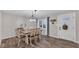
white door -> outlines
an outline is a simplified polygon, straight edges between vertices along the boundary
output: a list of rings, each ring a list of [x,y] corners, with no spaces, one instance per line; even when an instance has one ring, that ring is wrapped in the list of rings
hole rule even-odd
[[[42,33],[43,35],[47,35],[47,19],[42,20],[43,24],[42,22]]]
[[[42,35],[47,35],[47,18],[43,19],[39,19],[38,22],[38,28],[41,28],[42,30]]]
[[[54,37],[56,37],[57,39],[58,34],[57,27],[57,18],[55,16],[54,18],[50,17],[49,22],[49,36]],[[53,24],[51,21],[51,20],[55,19],[56,19],[56,20]]]
[[[75,41],[76,37],[76,27],[75,23],[76,21],[75,17],[75,13],[70,13],[72,14],[67,14],[58,16],[58,26],[59,30],[58,28],[59,32],[59,38],[66,39],[66,40]]]

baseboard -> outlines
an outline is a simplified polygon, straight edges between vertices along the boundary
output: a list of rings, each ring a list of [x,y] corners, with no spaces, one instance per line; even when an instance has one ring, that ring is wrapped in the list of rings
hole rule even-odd
[[[79,42],[75,40],[75,41],[68,40],[66,39],[60,38],[56,36],[51,36],[51,35],[49,36],[57,39],[60,39],[69,41],[79,44]]]
[[[58,38],[60,37],[56,36],[48,35],[51,37]]]
[[[12,35],[14,36],[5,37],[0,40],[11,38],[16,36],[17,35]]]
[[[75,41],[78,43],[79,45],[79,41]]]

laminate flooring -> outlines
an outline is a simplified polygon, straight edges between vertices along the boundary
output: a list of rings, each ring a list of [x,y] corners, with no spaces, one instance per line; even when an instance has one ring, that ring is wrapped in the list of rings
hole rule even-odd
[[[36,44],[28,45],[23,42],[21,42],[19,47],[17,46],[17,42],[18,42],[16,37],[5,39],[2,40],[0,47],[3,48],[79,48],[79,44],[75,43],[74,42],[62,39],[53,38],[53,37],[42,36],[40,40],[40,42],[39,40]]]

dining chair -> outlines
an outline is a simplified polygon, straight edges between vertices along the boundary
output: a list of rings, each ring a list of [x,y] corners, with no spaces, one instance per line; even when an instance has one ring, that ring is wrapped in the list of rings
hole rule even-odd
[[[42,32],[42,31],[38,28],[36,31],[36,36],[38,42],[41,38]]]
[[[18,47],[20,47],[20,43],[23,39],[24,38],[25,38],[24,28],[17,28],[16,31],[16,35],[18,42]]]
[[[30,45],[33,45],[31,44],[36,43],[34,42],[35,38],[35,32],[33,28],[31,31],[30,29]]]

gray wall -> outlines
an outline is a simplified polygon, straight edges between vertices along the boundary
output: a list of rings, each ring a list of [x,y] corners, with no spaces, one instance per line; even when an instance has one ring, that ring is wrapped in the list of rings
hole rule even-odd
[[[1,17],[1,12],[0,15],[0,44],[1,42],[1,20],[2,22]]]
[[[77,11],[76,14],[77,15],[76,18],[77,19],[76,24],[76,39],[79,44],[79,11]]]
[[[76,13],[76,41],[75,42],[79,43],[79,11],[74,11],[74,13]],[[50,28],[54,27],[53,25],[52,27],[49,28],[50,31],[49,31],[49,34],[51,37],[52,35],[55,37],[53,34],[54,33],[58,31],[53,31],[54,28],[53,29]],[[53,15],[52,18],[55,18],[60,15],[59,15],[68,14],[68,13],[59,14],[59,15]],[[69,12],[69,13],[72,13],[72,12]],[[51,24],[50,25],[51,26]],[[54,32],[52,33],[52,32]]]
[[[1,35],[1,39],[9,38],[10,37],[14,37],[15,35],[15,30],[17,26],[17,22],[18,18],[22,19],[20,18],[22,17],[18,16],[5,13],[2,13],[1,18],[2,18],[1,21],[2,25],[1,23],[1,30],[2,28],[1,33],[2,31]]]
[[[0,25],[1,23],[0,28],[0,38],[3,39],[13,37],[16,35],[16,34],[15,30],[18,26],[19,28],[22,23],[24,27],[25,22],[28,29],[29,28],[35,28],[36,26],[35,21],[34,23],[32,22],[31,24],[30,20],[25,18],[26,17],[14,15],[5,13],[1,13],[0,16],[0,23],[1,21]],[[26,23],[25,21],[26,19]],[[1,31],[1,29],[2,29],[2,30]],[[2,32],[2,33],[1,34],[1,32]]]

